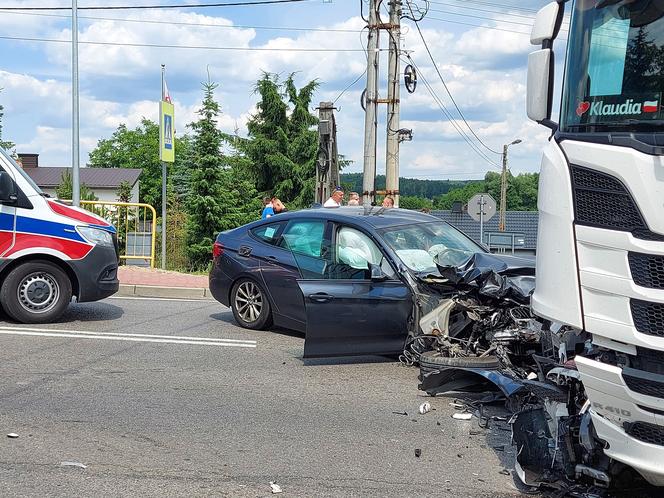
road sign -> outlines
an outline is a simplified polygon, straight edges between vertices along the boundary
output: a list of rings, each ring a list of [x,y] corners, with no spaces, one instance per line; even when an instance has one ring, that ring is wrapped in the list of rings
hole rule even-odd
[[[483,221],[485,222],[491,219],[496,213],[496,202],[490,194],[486,193],[481,193],[473,196],[469,201],[467,210],[469,215],[476,221]]]

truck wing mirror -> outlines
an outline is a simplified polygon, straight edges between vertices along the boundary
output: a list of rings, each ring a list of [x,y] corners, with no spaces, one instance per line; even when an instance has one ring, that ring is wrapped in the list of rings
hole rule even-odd
[[[552,2],[540,9],[536,15],[531,34],[530,40],[532,45],[541,45],[547,40],[552,40],[557,36],[562,20],[563,7],[557,2]]]
[[[539,122],[550,119],[551,113],[552,93],[551,84],[552,78],[551,69],[553,58],[553,53],[551,49],[547,48],[529,54],[528,61],[527,84],[527,114],[530,119],[534,121]]]
[[[558,34],[562,23],[564,11],[563,0],[559,0],[550,3],[538,11],[533,26],[530,39],[532,44],[542,46],[541,50],[531,53],[528,59],[527,94],[527,114],[529,118],[554,130],[557,129],[557,124],[550,121],[553,97],[554,54],[552,48],[553,41]]]
[[[4,203],[9,204],[16,202],[17,198],[16,189],[15,183],[9,174],[5,171],[0,171],[0,203]]]

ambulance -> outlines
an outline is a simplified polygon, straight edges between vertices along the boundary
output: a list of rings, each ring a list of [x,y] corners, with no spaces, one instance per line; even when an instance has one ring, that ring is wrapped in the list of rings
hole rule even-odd
[[[21,323],[45,323],[57,320],[67,308],[74,297],[77,302],[97,301],[118,292],[118,253],[116,229],[103,219],[82,209],[70,206],[50,197],[41,190],[5,150],[0,148],[0,306],[10,318]]]

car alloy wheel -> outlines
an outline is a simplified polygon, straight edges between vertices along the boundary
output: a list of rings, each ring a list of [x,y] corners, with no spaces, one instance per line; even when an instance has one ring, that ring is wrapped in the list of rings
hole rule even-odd
[[[263,309],[264,302],[263,294],[256,284],[250,281],[245,281],[238,286],[235,296],[235,307],[240,318],[247,323],[251,323],[257,321],[260,316]]]

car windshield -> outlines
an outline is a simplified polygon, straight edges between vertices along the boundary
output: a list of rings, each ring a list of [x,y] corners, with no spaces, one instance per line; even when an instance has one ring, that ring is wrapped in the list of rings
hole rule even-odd
[[[441,221],[389,228],[382,231],[382,236],[386,243],[393,249],[404,264],[409,268],[417,272],[437,272],[436,259],[442,266],[457,266],[469,258],[472,254],[485,251],[469,238],[448,224]]]
[[[662,93],[664,89],[664,0],[576,0],[572,13],[564,87],[563,106],[561,114],[561,129],[565,132],[662,131],[664,116],[662,109]]]

